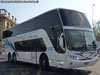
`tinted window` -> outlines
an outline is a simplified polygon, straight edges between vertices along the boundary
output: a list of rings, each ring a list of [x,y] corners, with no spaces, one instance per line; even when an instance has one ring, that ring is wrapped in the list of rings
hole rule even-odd
[[[9,34],[7,34],[8,36],[7,37],[5,32],[7,31],[4,31],[3,36],[3,38],[5,38],[13,36],[20,34],[21,34],[32,31],[39,29],[44,29],[49,32],[50,32],[50,28],[48,27],[51,27],[55,25],[61,25],[61,22],[59,18],[58,11],[57,10],[53,10],[53,11],[48,12],[37,17],[31,19],[27,21],[15,26],[15,27],[8,29],[8,30],[13,33],[9,35]]]
[[[27,40],[23,41],[15,42],[15,47],[17,51],[46,51],[46,47],[43,41],[43,39],[36,39],[32,40]]]
[[[7,30],[3,32],[3,38],[12,37],[10,36],[14,33],[11,31]]]
[[[86,27],[91,28],[91,27],[85,15],[82,13],[76,11],[68,10],[61,9],[60,12],[63,23],[65,26],[71,26],[82,27]]]
[[[95,50],[96,48],[96,41],[94,37],[94,34],[91,32],[85,32],[86,43],[87,49],[88,50]]]
[[[73,50],[86,50],[85,44],[84,33],[81,31],[67,30],[66,31],[67,43],[68,49]]]

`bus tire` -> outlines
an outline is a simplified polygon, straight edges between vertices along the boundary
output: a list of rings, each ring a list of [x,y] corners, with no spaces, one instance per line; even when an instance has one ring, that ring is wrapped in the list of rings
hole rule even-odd
[[[10,52],[8,55],[8,62],[11,62],[12,60]]]
[[[16,63],[17,62],[17,58],[15,52],[13,55],[13,62]]]
[[[49,63],[48,59],[44,54],[40,59],[40,69],[47,70],[49,69]]]

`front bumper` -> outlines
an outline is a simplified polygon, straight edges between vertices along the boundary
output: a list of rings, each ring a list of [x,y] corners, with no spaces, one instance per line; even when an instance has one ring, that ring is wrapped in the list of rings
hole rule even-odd
[[[95,57],[95,58],[88,60],[74,60],[70,59],[66,60],[70,62],[67,63],[67,68],[70,69],[82,67],[91,66],[95,64],[96,64],[97,60],[98,60],[98,56]]]

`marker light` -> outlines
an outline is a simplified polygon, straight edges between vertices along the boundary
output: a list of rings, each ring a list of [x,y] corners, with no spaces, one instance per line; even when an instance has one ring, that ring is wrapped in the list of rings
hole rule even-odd
[[[61,64],[66,64],[66,62],[61,62]]]

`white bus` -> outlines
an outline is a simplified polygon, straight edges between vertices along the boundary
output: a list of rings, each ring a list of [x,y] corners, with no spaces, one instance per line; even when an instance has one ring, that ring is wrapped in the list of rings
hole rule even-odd
[[[6,54],[9,62],[14,61],[14,62],[19,61],[31,63],[38,64],[43,68],[43,67],[46,69],[50,67],[48,66],[51,66],[59,68],[69,69],[88,66],[94,65],[97,62],[98,58],[96,50],[96,42],[93,31],[84,13],[79,12],[77,11],[59,8],[47,12],[43,14],[29,20],[25,22],[8,29],[3,32],[3,50]]]

